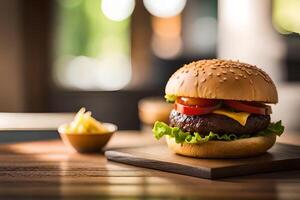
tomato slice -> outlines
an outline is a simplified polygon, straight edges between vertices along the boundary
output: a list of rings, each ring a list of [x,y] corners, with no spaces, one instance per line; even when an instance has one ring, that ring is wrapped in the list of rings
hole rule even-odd
[[[244,111],[245,112],[259,114],[264,115],[268,115],[272,113],[271,107],[267,105],[261,104],[256,103],[254,104],[251,102],[248,103],[239,101],[229,100],[224,101],[224,103],[230,107],[240,111]]]
[[[195,105],[199,106],[204,107],[217,105],[220,101],[219,100],[211,99],[194,98],[190,97],[178,97],[177,100],[180,104],[192,106],[197,106]]]
[[[177,102],[175,104],[175,110],[176,110],[181,113],[187,115],[201,115],[205,114],[210,113],[215,110],[219,108],[221,105],[222,104],[218,104],[213,106],[204,107],[198,106],[190,106],[181,104]]]

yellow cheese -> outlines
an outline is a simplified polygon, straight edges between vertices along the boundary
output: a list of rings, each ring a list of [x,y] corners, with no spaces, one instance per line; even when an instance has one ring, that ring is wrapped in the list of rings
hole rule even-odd
[[[216,114],[224,115],[235,120],[241,124],[241,125],[245,126],[245,125],[250,114],[251,113],[241,112],[232,112],[227,110],[221,109],[219,109],[212,112]]]

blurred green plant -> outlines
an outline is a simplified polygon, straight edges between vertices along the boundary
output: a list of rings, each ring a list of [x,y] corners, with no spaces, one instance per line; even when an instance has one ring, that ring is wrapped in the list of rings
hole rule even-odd
[[[118,52],[129,55],[130,51],[130,26],[130,18],[124,20],[119,22],[113,21],[105,17],[101,9],[101,1],[97,0],[57,0],[57,15],[55,30],[55,48],[54,55],[56,58],[64,55],[81,56],[79,55],[97,58],[104,54],[114,53]]]
[[[274,0],[273,3],[273,17],[272,15],[273,20],[273,24],[277,31],[283,34],[288,34],[293,32],[298,33],[300,34],[300,1],[298,0]]]

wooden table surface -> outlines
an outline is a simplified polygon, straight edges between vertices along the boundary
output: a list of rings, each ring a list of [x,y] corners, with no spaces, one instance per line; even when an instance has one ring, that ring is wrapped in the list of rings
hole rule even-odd
[[[152,199],[167,198],[171,199],[185,197],[197,199],[300,199],[300,171],[290,171],[255,175],[213,180],[203,179],[136,167],[107,161],[103,154],[86,155],[73,153],[68,153],[62,143],[58,140],[51,141],[31,142],[4,145],[0,145],[0,199],[102,199],[106,198],[113,199],[117,199],[125,197],[127,199]],[[143,134],[136,132],[123,131],[116,134],[110,142],[107,148],[111,149],[129,146],[137,146],[150,145],[155,142],[150,134]],[[299,136],[284,136],[279,140],[300,145],[300,140]]]

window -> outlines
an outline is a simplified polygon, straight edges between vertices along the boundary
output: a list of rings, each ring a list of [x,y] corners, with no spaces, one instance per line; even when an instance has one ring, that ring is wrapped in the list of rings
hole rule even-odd
[[[74,90],[101,91],[110,91],[122,89],[130,82],[131,78],[130,41],[130,18],[120,21],[113,21],[107,18],[104,15],[101,9],[101,1],[97,0],[56,0],[56,17],[54,27],[54,33],[53,72],[52,74],[54,81],[58,87]]]

